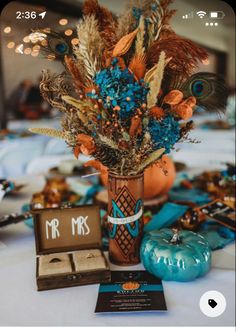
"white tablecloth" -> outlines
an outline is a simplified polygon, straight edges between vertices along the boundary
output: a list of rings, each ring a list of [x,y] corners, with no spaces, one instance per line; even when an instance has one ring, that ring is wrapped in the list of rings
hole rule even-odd
[[[33,231],[23,224],[19,224],[0,229],[0,325],[44,326],[49,325],[54,326],[101,325],[136,326],[149,325],[153,326],[198,325],[233,325],[235,304],[234,245],[229,245],[222,250],[214,251],[213,256],[213,266],[225,267],[224,269],[213,267],[209,274],[202,278],[189,283],[163,282],[164,290],[168,309],[168,313],[156,313],[104,314],[95,314],[94,310],[98,292],[98,285],[84,286],[41,292],[37,292],[35,274],[36,264],[35,247]],[[30,179],[22,178],[18,180],[22,183],[31,181],[29,185],[23,190],[20,196],[13,198],[5,198],[1,206],[1,214],[20,211],[22,204],[29,201],[32,193],[42,188],[44,181],[43,176],[35,176]],[[224,294],[228,305],[222,316],[215,318],[209,318],[203,315],[199,307],[199,301],[202,294],[209,290],[217,290]],[[142,269],[142,265],[134,266],[133,269]],[[119,269],[115,265],[110,269]]]
[[[130,326],[182,326],[186,325],[195,326],[231,326],[235,324],[235,248],[233,243],[223,249],[213,252],[213,266],[210,272],[204,277],[189,283],[163,282],[164,289],[168,312],[164,313],[138,313],[116,314],[94,314],[98,291],[98,285],[75,287],[41,292],[37,292],[35,275],[36,261],[33,231],[23,224],[18,224],[0,230],[0,283],[0,325],[43,326],[47,325],[54,326]],[[204,167],[211,168],[223,167],[222,161],[233,161],[234,155],[233,131],[209,133],[197,130],[193,136],[201,136],[202,143],[198,145],[184,146],[181,152],[176,152],[175,159],[187,162],[191,167],[200,170]],[[42,188],[44,183],[43,176],[35,176],[18,179],[18,183],[27,182],[27,186],[18,197],[4,199],[0,206],[1,214],[20,211],[22,204],[29,202],[32,194]],[[208,318],[200,311],[199,300],[203,293],[210,290],[220,291],[225,297],[227,302],[226,312],[216,318]],[[141,265],[132,267],[140,270]],[[119,268],[111,265],[111,269]]]

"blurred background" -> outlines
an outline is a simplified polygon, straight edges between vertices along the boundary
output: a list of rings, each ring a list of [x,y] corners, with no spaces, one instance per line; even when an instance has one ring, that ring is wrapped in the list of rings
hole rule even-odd
[[[55,0],[50,2],[43,0],[31,0],[29,5],[27,1],[18,1],[9,3],[3,10],[1,16],[0,87],[0,177],[12,177],[39,172],[43,172],[58,165],[62,160],[73,158],[70,151],[66,146],[64,142],[35,135],[31,136],[27,129],[31,127],[51,126],[56,128],[60,126],[60,113],[42,100],[38,87],[41,75],[42,69],[47,68],[55,72],[61,72],[64,68],[50,56],[46,60],[40,56],[38,46],[29,45],[29,35],[32,29],[39,28],[50,28],[61,32],[70,39],[71,44],[77,43],[75,24],[81,16],[82,1],[78,0]],[[202,142],[194,146],[194,150],[202,152],[202,159],[196,153],[190,156],[188,151],[193,149],[192,144],[182,143],[180,152],[173,151],[173,158],[183,162],[187,162],[189,166],[199,166],[199,159],[207,168],[219,167],[223,161],[230,162],[234,161],[234,145],[227,140],[228,134],[234,139],[235,107],[235,16],[231,7],[223,1],[185,0],[176,0],[171,6],[178,10],[171,22],[173,27],[177,34],[189,38],[205,48],[209,54],[209,61],[199,65],[199,71],[208,71],[217,73],[224,77],[228,85],[230,92],[228,103],[225,115],[201,113],[195,115],[195,121],[199,129],[193,132],[192,136]],[[127,0],[101,0],[100,3],[108,7],[116,15],[122,12],[127,4]],[[220,153],[206,152],[210,145],[205,142],[215,141],[217,136],[223,149]],[[45,17],[27,19],[21,15],[29,11],[46,12]],[[218,18],[209,17],[209,12],[217,12]],[[202,18],[195,13],[202,10],[206,13]]]

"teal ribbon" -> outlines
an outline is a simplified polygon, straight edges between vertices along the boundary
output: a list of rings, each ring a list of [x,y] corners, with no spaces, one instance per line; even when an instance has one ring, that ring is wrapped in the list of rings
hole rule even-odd
[[[178,202],[180,201],[193,202],[199,205],[207,204],[207,203],[211,201],[211,198],[210,198],[208,193],[202,191],[202,190],[195,188],[190,189],[186,189],[181,187],[175,187],[174,189],[173,187],[169,193],[169,196],[170,200]]]
[[[144,228],[144,232],[149,232],[154,230],[158,230],[162,228],[167,227],[171,225],[175,222],[187,211],[189,207],[184,205],[181,205],[173,203],[166,203],[157,214],[153,215],[152,220],[145,225]]]

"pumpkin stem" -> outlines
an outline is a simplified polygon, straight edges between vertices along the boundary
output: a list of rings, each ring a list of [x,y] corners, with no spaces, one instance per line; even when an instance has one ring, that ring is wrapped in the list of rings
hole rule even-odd
[[[172,229],[173,233],[174,233],[170,241],[170,243],[175,244],[180,244],[181,242],[181,240],[179,234],[179,230],[175,228],[176,229]]]

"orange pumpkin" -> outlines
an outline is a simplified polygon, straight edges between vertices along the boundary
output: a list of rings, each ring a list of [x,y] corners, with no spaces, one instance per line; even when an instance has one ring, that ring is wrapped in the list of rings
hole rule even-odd
[[[165,170],[168,172],[166,176],[163,171],[159,166],[159,162],[147,168],[144,173],[144,198],[149,199],[161,195],[168,193],[172,186],[174,182],[176,176],[176,172],[174,164],[172,160],[165,154],[162,158],[164,165]],[[101,180],[104,186],[107,186],[108,175],[105,171],[104,173],[100,175]]]
[[[164,167],[167,172],[166,176],[163,171],[160,167],[158,162],[151,166],[146,169],[144,173],[144,197],[145,199],[149,199],[154,197],[160,195],[166,194],[171,188],[174,182],[176,176],[176,172],[174,164],[172,160],[166,155],[162,156],[162,160],[164,163]]]

